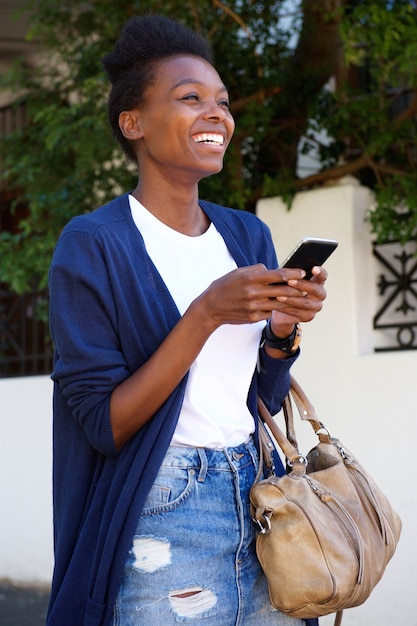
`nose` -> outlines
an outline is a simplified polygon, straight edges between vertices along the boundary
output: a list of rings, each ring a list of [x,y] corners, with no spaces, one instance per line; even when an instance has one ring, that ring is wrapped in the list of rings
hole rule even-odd
[[[212,101],[207,107],[205,114],[205,118],[213,121],[222,122],[225,120],[227,113],[227,109],[224,108],[224,106],[219,105],[216,101]]]

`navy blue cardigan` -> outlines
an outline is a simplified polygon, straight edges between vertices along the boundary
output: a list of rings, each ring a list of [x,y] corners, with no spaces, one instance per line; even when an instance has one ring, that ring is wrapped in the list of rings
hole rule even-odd
[[[54,384],[53,487],[55,564],[47,626],[97,626],[111,624],[114,600],[120,584],[122,572],[139,514],[173,434],[182,403],[187,376],[182,381],[154,417],[118,453],[114,446],[109,415],[110,396],[115,387],[139,368],[153,353],[177,322],[180,315],[163,281],[146,252],[143,240],[132,219],[127,193],[93,212],[74,218],[64,229],[57,243],[50,271],[50,321],[55,350],[53,378]],[[277,268],[277,261],[269,230],[255,215],[201,201],[202,207],[221,234],[238,266],[245,266],[261,262],[269,268]],[[248,405],[252,415],[256,416],[256,397],[258,390],[273,412],[278,411],[289,386],[289,369],[295,359],[276,360],[264,355],[266,371],[255,373],[248,397]]]

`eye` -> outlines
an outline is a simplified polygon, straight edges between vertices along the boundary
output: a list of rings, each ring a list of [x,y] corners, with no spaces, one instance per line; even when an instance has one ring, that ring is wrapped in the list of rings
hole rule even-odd
[[[218,105],[227,109],[230,109],[230,103],[228,99],[222,99],[222,100],[218,102]]]
[[[198,94],[194,93],[193,93],[185,95],[180,99],[184,100],[199,101],[199,98]]]

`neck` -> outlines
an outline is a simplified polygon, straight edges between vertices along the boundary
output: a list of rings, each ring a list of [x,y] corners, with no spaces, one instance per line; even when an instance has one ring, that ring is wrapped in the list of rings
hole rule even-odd
[[[198,203],[198,189],[197,185],[193,190],[163,189],[157,189],[155,185],[151,190],[139,182],[133,194],[136,199],[150,212],[158,219],[171,228],[189,236],[198,236],[204,233],[208,229],[210,222],[208,218]]]

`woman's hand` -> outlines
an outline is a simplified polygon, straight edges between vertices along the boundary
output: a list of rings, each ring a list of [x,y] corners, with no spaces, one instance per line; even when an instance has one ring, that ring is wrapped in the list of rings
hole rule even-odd
[[[271,322],[273,333],[280,337],[285,337],[290,334],[294,325],[299,322],[308,322],[314,319],[317,313],[322,309],[323,303],[327,295],[324,285],[327,279],[327,271],[322,267],[317,266],[312,269],[313,276],[311,280],[304,280],[290,279],[287,283],[289,291],[282,295],[277,296],[277,300],[282,306],[278,309],[274,309],[271,316]]]
[[[324,287],[327,274],[323,268],[317,267],[313,268],[313,278],[309,281],[303,280],[304,272],[299,269],[287,269],[268,270],[261,264],[236,269],[215,281],[208,288],[192,305],[200,308],[201,321],[210,333],[223,324],[236,324],[251,323],[272,318],[273,332],[279,336],[285,337],[290,334],[295,323],[311,321],[322,307],[326,294]]]
[[[135,372],[116,387],[111,396],[110,413],[115,445],[119,449],[150,419],[179,383],[203,347],[211,333],[223,324],[238,324],[251,323],[272,318],[273,332],[279,336],[286,337],[291,334],[295,323],[299,321],[310,321],[320,309],[326,294],[323,285],[327,276],[323,269],[315,268],[313,278],[309,281],[301,280],[304,273],[301,269],[286,269],[268,270],[261,264],[234,270],[213,282],[204,293],[195,299],[153,355]],[[285,352],[273,350],[275,358],[286,358]]]

